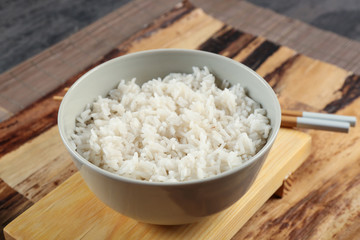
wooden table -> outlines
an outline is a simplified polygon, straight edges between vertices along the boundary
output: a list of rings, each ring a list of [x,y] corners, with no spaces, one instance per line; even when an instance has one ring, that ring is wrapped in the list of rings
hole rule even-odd
[[[167,1],[162,5],[152,5],[154,12],[144,11],[151,5],[150,1],[139,2],[135,1],[93,24],[66,40],[0,76],[0,80],[4,83],[1,93],[1,110],[4,121],[0,123],[0,141],[2,145],[0,152],[0,220],[3,227],[75,173],[76,169],[68,157],[61,155],[47,157],[46,148],[59,144],[59,138],[56,131],[51,131],[56,124],[57,111],[59,104],[52,96],[64,95],[64,88],[69,86],[84,73],[101,62],[131,52],[152,48],[172,47],[202,49],[231,57],[251,67],[266,79],[278,95],[283,108],[327,112],[359,116],[359,87],[360,77],[342,68],[307,57],[287,47],[274,43],[263,37],[258,37],[238,30],[210,16],[200,9],[189,3],[175,5],[175,2]],[[243,227],[235,234],[234,239],[355,239],[360,237],[360,150],[358,146],[360,139],[360,129],[356,127],[348,134],[317,131],[307,131],[312,137],[312,152],[309,158],[292,174],[286,195],[282,199],[270,198]],[[143,14],[143,18],[150,24],[139,31],[140,20],[121,25],[126,17],[135,14]],[[32,162],[28,162],[25,156],[33,151],[43,151],[44,155]],[[44,141],[36,136],[45,135],[53,141]]]

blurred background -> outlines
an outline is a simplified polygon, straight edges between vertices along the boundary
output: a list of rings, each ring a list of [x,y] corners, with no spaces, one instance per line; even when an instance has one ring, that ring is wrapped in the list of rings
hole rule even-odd
[[[74,33],[116,9],[131,1],[132,0],[104,0],[102,1],[92,0],[0,0],[0,73],[5,71],[69,36]],[[278,13],[307,23],[319,28],[336,33],[345,37],[360,41],[360,0],[347,0],[343,1],[335,0],[276,0],[272,1],[264,0],[247,0],[251,3],[261,7],[269,9]]]

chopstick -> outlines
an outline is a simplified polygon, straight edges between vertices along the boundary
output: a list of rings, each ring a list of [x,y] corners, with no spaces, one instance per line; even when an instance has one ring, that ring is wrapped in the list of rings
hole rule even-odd
[[[321,119],[335,121],[345,122],[349,122],[351,126],[355,126],[356,122],[356,117],[352,116],[348,116],[331,114],[319,113],[314,112],[310,112],[302,111],[304,112],[299,111],[289,110],[282,110],[282,115],[290,116],[303,117],[308,118]]]
[[[289,110],[282,110],[282,114],[281,125],[283,127],[293,127],[313,129],[332,131],[338,132],[342,132],[346,133],[349,132],[350,127],[356,125],[356,117],[352,116],[347,116],[331,114],[319,113],[309,112],[305,112]]]

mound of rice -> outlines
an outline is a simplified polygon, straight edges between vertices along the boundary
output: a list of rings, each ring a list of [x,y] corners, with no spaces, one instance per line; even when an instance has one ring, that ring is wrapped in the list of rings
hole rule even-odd
[[[75,132],[71,137],[77,151],[90,162],[104,169],[125,177],[154,182],[179,182],[205,178],[216,175],[243,164],[258,152],[266,142],[271,128],[265,111],[258,103],[246,96],[245,90],[238,84],[222,90],[215,85],[215,78],[205,66],[202,70],[194,66],[192,74],[172,73],[162,79],[154,79],[145,83],[141,87],[135,83],[135,79],[128,82],[122,80],[116,89],[111,90],[106,98],[100,96],[92,104],[88,104],[85,110],[76,120]]]

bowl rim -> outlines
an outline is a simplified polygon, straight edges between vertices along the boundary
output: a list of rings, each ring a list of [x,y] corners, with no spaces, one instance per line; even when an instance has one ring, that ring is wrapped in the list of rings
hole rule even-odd
[[[162,186],[182,186],[198,184],[218,180],[233,174],[247,167],[255,162],[270,150],[279,132],[281,121],[281,110],[279,101],[275,93],[269,84],[258,74],[250,68],[245,65],[230,58],[217,54],[200,50],[182,49],[170,48],[168,49],[158,49],[141,51],[120,56],[105,62],[91,69],[81,76],[69,89],[65,95],[59,107],[57,121],[59,132],[62,140],[69,153],[79,161],[83,165],[98,173],[114,180],[118,180],[137,185]],[[74,88],[91,74],[99,69],[118,61],[122,61],[128,58],[132,58],[150,54],[159,54],[157,53],[175,54],[179,53],[192,54],[199,54],[208,57],[217,58],[230,63],[235,64],[244,69],[254,76],[265,86],[275,103],[275,107],[278,117],[271,130],[270,135],[265,145],[251,158],[241,165],[228,170],[219,174],[202,179],[197,179],[180,182],[153,182],[129,178],[110,172],[95,165],[84,158],[76,151],[72,149],[68,139],[65,133],[60,120],[63,112],[65,102]]]

